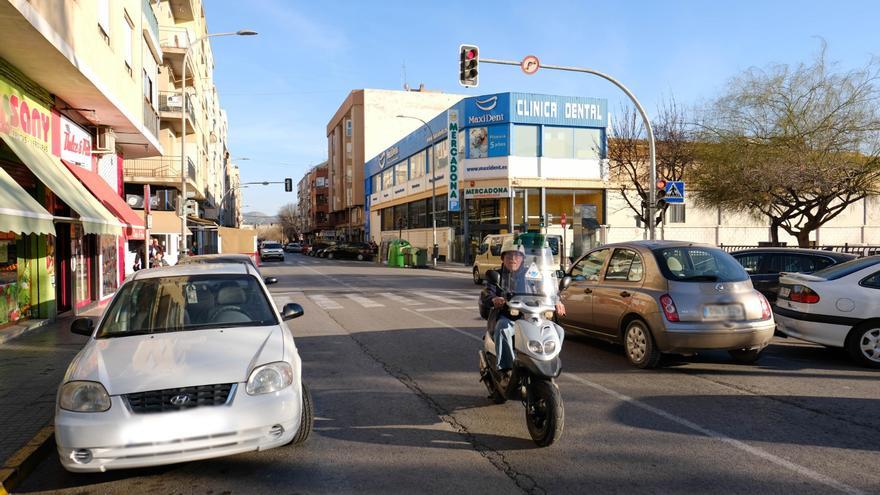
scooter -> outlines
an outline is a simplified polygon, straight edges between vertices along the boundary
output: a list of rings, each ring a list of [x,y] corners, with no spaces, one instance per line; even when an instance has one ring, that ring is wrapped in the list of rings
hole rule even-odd
[[[515,322],[513,368],[508,372],[497,371],[495,351],[494,330],[500,308],[493,309],[489,315],[486,334],[483,339],[483,348],[479,353],[481,379],[489,392],[490,399],[497,404],[519,399],[525,407],[527,428],[532,439],[540,447],[549,446],[560,438],[564,425],[564,408],[561,394],[555,380],[561,373],[560,354],[564,337],[564,330],[553,321],[555,308],[545,296],[539,297],[522,294],[508,294],[506,305],[511,316],[520,316]],[[497,271],[491,270],[487,274],[488,283],[499,287],[500,276]],[[564,277],[560,284],[560,289],[564,289],[571,281],[570,277]]]

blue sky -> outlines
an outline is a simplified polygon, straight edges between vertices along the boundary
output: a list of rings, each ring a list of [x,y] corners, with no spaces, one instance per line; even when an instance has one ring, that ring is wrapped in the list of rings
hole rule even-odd
[[[296,184],[307,168],[326,158],[326,124],[352,88],[401,89],[405,79],[414,88],[423,82],[429,89],[473,95],[507,91],[518,91],[608,98],[610,111],[617,112],[625,98],[612,84],[587,75],[542,71],[527,77],[515,67],[482,65],[478,89],[465,89],[458,85],[457,51],[459,43],[477,43],[484,57],[518,60],[531,53],[547,64],[585,66],[611,74],[630,87],[651,115],[663,100],[673,97],[681,104],[694,105],[714,97],[729,78],[750,67],[776,63],[795,64],[810,60],[820,46],[819,36],[827,41],[829,58],[840,63],[841,69],[859,68],[880,52],[876,23],[880,15],[880,3],[873,1],[820,2],[816,1],[671,1],[591,2],[483,1],[457,2],[237,0],[205,0],[205,9],[210,33],[249,28],[261,33],[255,37],[227,37],[213,40],[216,85],[229,118],[229,140],[233,157],[250,158],[239,162],[243,182],[293,178]],[[244,190],[244,210],[274,214],[282,204],[296,201],[295,193],[285,194],[281,186],[257,186]]]

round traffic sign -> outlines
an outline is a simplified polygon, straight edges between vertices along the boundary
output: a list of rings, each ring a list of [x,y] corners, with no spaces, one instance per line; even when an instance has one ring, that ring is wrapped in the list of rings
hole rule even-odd
[[[540,68],[540,64],[538,58],[532,55],[527,55],[521,62],[521,68],[523,72],[530,75],[535,73]]]
[[[566,219],[567,221],[566,213],[563,212],[561,215],[561,223],[562,227],[565,227],[566,225]]]

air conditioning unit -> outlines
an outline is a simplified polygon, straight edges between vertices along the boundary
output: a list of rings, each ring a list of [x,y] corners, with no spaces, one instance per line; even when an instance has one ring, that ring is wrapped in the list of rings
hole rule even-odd
[[[116,142],[115,141],[115,132],[108,126],[99,126],[95,128],[95,147],[91,152],[99,154],[115,153]]]
[[[136,209],[144,209],[144,200],[143,195],[130,194],[126,194],[126,202],[131,208]]]

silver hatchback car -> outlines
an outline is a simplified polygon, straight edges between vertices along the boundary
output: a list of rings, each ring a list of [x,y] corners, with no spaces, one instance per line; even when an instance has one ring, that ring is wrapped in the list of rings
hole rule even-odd
[[[735,360],[748,363],[756,361],[773,336],[775,325],[770,305],[762,294],[753,288],[749,275],[734,258],[716,247],[676,241],[639,241],[601,246],[575,261],[569,272],[573,282],[560,296],[566,307],[566,315],[558,320],[567,329],[624,345],[629,362],[641,369],[658,366],[662,353],[688,354],[703,350],[727,350]]]

